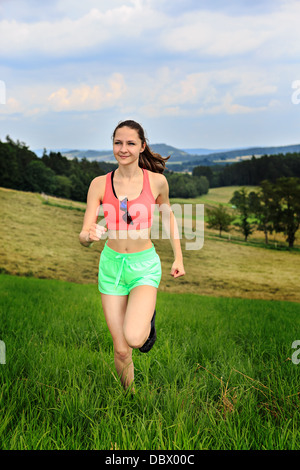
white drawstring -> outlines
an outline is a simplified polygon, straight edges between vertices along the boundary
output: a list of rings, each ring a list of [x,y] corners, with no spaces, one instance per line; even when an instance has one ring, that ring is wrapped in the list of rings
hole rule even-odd
[[[114,285],[115,289],[116,289],[119,283],[123,269],[124,263],[126,261],[126,257],[121,255],[117,255],[116,258],[117,259],[118,259],[122,258],[122,262],[116,279],[115,286]]]

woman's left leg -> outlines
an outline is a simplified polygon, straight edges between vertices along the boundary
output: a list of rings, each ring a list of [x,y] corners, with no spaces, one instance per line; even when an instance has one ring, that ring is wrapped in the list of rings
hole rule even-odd
[[[123,327],[123,332],[128,345],[133,348],[141,348],[149,337],[151,326],[151,320],[153,316],[156,303],[157,292],[157,288],[153,286],[141,285],[132,289],[129,295]]]

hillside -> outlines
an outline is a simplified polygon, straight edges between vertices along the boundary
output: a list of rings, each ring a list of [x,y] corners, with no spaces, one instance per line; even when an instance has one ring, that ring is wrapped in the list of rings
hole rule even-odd
[[[274,147],[255,147],[218,152],[211,153],[208,155],[203,155],[203,158],[213,163],[227,163],[243,161],[243,160],[251,158],[254,154],[257,158],[264,155],[274,155],[292,153],[296,152],[300,152],[300,144],[298,145],[293,145]],[[201,162],[200,158],[198,162]],[[192,163],[196,163],[195,161]]]
[[[62,151],[61,154],[69,159],[76,158],[80,159],[85,158],[89,160],[104,161],[115,162],[115,159],[112,150],[70,150],[66,151]],[[166,144],[154,144],[150,146],[154,152],[166,156],[171,155],[171,161],[179,158],[185,160],[192,156],[186,152]]]
[[[58,279],[80,283],[96,284],[100,253],[105,241],[96,242],[89,250],[79,244],[78,236],[82,226],[85,204],[52,197],[48,197],[46,201],[40,194],[0,188],[0,213],[2,224],[6,229],[0,233],[0,271],[4,273],[50,279]],[[163,276],[159,289],[166,292],[198,294],[229,297],[300,301],[298,277],[299,251],[291,252],[263,248],[263,235],[260,231],[251,235],[252,246],[243,243],[241,234],[234,231],[222,238],[218,237],[218,231],[205,228],[203,249],[186,250],[186,242],[196,241],[185,238],[185,228],[181,239],[186,275],[175,280],[169,275],[173,260],[172,248],[169,240],[161,238],[152,240],[162,261]],[[215,206],[221,202],[227,205],[236,187],[211,189],[207,195],[195,200],[171,200],[171,204],[181,204],[194,203],[204,204],[205,208]],[[284,238],[277,234],[275,242],[284,242]],[[270,241],[274,242],[275,234]]]

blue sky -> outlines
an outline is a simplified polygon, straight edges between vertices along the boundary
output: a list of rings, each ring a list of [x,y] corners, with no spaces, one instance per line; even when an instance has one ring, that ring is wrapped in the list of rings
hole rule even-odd
[[[300,106],[292,98],[297,91],[293,86],[300,80],[300,34],[298,25],[300,14],[300,2],[295,0],[213,0],[128,0],[50,0],[0,0],[0,80],[6,85],[6,100],[0,104],[0,139],[4,140],[7,134],[26,143],[31,148],[78,148],[101,149],[111,148],[111,133],[120,120],[129,118],[138,120],[144,126],[150,143],[165,143],[181,148],[206,148],[217,149],[256,146],[286,145],[299,143]]]

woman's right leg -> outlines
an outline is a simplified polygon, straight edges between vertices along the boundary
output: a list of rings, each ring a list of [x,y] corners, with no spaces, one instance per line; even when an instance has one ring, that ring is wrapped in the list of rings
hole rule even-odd
[[[132,349],[126,342],[123,331],[123,327],[127,304],[128,299],[128,295],[109,295],[101,293],[102,306],[107,324],[112,337],[114,348],[114,354],[115,366],[118,374],[125,389],[127,389],[132,383],[134,379],[134,366],[132,360]]]

